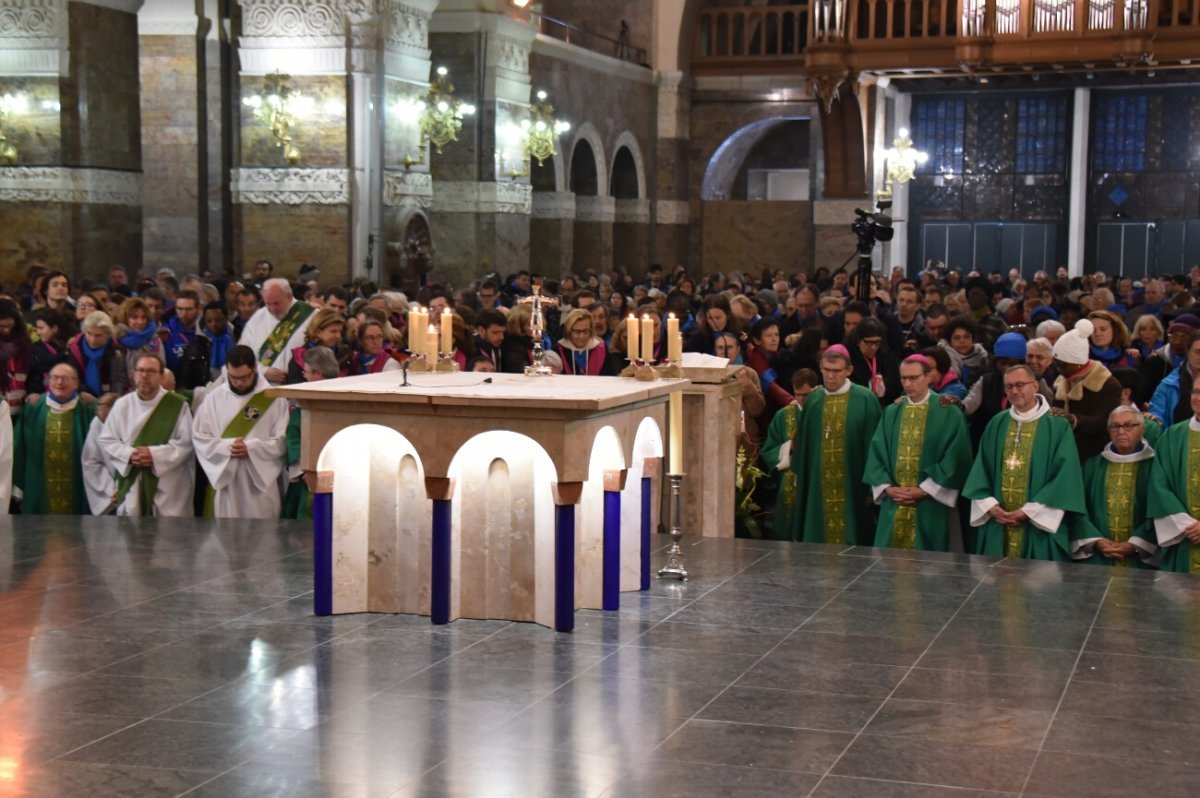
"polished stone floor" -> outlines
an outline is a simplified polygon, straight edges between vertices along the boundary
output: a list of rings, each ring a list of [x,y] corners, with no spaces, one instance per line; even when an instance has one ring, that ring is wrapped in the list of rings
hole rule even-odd
[[[315,618],[310,613],[308,529],[302,524],[0,519],[0,796],[578,796],[769,796],[975,798],[986,796],[1196,796],[1200,790],[1200,580],[1115,569],[749,541],[689,541],[686,560],[695,577],[686,585],[657,583],[649,594],[625,594],[621,613],[580,612],[570,637],[534,625],[470,620],[435,629],[422,617],[370,615]]]

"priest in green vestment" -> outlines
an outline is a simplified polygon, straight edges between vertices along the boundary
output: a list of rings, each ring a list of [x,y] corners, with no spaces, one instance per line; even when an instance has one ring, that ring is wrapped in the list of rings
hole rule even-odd
[[[873,544],[878,547],[947,551],[951,549],[951,521],[957,522],[956,508],[960,491],[972,466],[970,438],[963,415],[956,407],[942,405],[930,387],[933,364],[923,355],[912,355],[900,364],[900,381],[906,396],[886,409],[871,441],[864,478],[881,510]]]
[[[94,406],[82,402],[79,397],[79,373],[71,363],[59,363],[50,370],[47,380],[47,391],[34,404],[26,406],[18,417],[14,432],[14,495],[21,500],[21,514],[82,514],[90,512],[86,497],[82,469],[83,449],[94,413]]]
[[[796,523],[791,530],[790,539],[808,542],[870,546],[873,542],[875,523],[869,492],[862,481],[867,451],[881,412],[878,399],[871,390],[850,382],[852,367],[848,350],[836,343],[822,354],[820,365],[824,386],[811,393],[800,416],[792,449],[791,466],[796,475],[797,495]]]
[[[776,412],[768,428],[766,438],[760,453],[766,472],[776,482],[773,521],[770,537],[774,539],[790,539],[791,531],[800,523],[796,515],[797,499],[795,475],[791,468],[791,449],[804,403],[811,392],[817,387],[818,377],[811,369],[798,369],[793,376],[793,391],[795,398],[792,403]]]
[[[1086,557],[1087,545],[1095,541],[1072,539],[1071,529],[1076,526],[1074,516],[1085,512],[1081,469],[1072,429],[1067,419],[1050,414],[1050,404],[1037,393],[1038,378],[1031,368],[1023,364],[1010,367],[1003,376],[1003,386],[1010,405],[1008,411],[997,414],[986,427],[981,438],[979,450],[963,490],[963,496],[971,501],[969,522],[978,529],[977,553],[995,556],[1062,561]]]
[[[1154,522],[1156,541],[1161,550],[1160,570],[1187,573],[1200,573],[1200,380],[1193,385],[1190,397],[1193,418],[1172,425],[1164,432],[1158,443],[1147,499],[1147,512]]]
[[[1094,538],[1092,563],[1128,567],[1148,567],[1157,551],[1152,521],[1147,514],[1146,503],[1155,450],[1143,437],[1147,423],[1140,411],[1133,405],[1122,405],[1111,411],[1107,426],[1110,442],[1099,455],[1085,462],[1083,468],[1085,499],[1090,524],[1095,527],[1095,536],[1089,532],[1076,532],[1078,538]]]
[[[315,472],[303,470],[300,463],[302,452],[302,409],[298,406],[290,407],[287,434],[288,485],[283,504],[282,517],[288,519],[308,520],[311,516],[312,498],[311,486],[315,479]],[[337,378],[340,374],[340,366],[334,351],[321,345],[306,350],[303,357],[303,374],[306,382]]]

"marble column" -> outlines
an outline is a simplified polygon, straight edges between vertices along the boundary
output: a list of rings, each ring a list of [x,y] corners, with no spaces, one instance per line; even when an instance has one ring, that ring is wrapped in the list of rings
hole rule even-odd
[[[508,274],[529,267],[532,194],[519,126],[528,116],[531,92],[529,57],[536,31],[531,24],[497,13],[477,10],[485,3],[444,0],[430,22],[430,44],[434,66],[446,66],[458,97],[477,106],[477,114],[465,118],[458,141],[431,155],[431,173],[433,178],[432,231],[436,268],[439,276],[461,286],[487,270]]]
[[[138,15],[143,171],[146,179],[143,203],[143,247],[146,260],[156,266],[175,269],[178,274],[226,271],[225,219],[229,210],[222,165],[230,155],[226,137],[222,135],[224,66],[222,28],[215,0],[199,5],[189,0],[146,0]]]
[[[101,2],[46,2],[42,0],[5,0],[0,25],[0,94],[17,97],[18,106],[4,129],[8,142],[17,150],[14,164],[0,166],[0,229],[6,231],[4,246],[0,246],[0,283],[16,284],[30,264],[38,262],[80,277],[101,278],[114,263],[138,270],[142,265],[142,167],[138,92],[137,13],[142,0],[105,0]]]
[[[234,271],[245,271],[260,257],[273,261],[278,275],[294,277],[303,262],[320,265],[324,282],[344,282],[363,268],[367,258],[372,215],[372,189],[372,170],[378,169],[379,129],[372,108],[380,58],[381,19],[376,6],[350,0],[332,0],[319,4],[282,4],[269,0],[241,0],[241,32],[237,39],[240,68],[236,101],[240,118],[238,161],[231,177],[234,207]],[[244,101],[264,92],[267,76],[277,72],[290,76],[288,87],[303,98],[290,133],[301,156],[290,164],[269,128]]]
[[[663,72],[659,74],[656,156],[657,171],[655,180],[651,230],[651,261],[660,263],[668,270],[678,263],[689,264],[689,254],[694,254],[696,264],[699,260],[699,252],[689,253],[689,222],[694,212],[698,218],[700,203],[691,204],[688,177],[689,151],[690,89],[682,72]]]

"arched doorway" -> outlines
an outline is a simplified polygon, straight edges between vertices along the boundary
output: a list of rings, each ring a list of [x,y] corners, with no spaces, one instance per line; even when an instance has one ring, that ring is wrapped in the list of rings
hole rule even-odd
[[[598,161],[603,155],[603,149],[599,149],[599,137],[596,132],[584,130],[592,126],[585,125],[573,148],[570,163],[570,188],[575,196],[576,210],[573,246],[573,261],[569,270],[576,273],[592,270],[598,273],[611,271],[612,260],[614,208],[612,198],[601,194],[601,188],[607,188],[606,174]]]
[[[755,121],[737,130],[716,147],[706,167],[702,187],[701,264],[705,269],[714,264],[737,263],[748,253],[754,253],[755,266],[783,270],[789,274],[809,266],[814,246],[810,154],[811,120],[803,116],[779,116]]]
[[[650,211],[649,203],[644,197],[644,178],[638,153],[636,140],[627,132],[620,137],[614,157],[609,185],[610,193],[614,200],[613,249],[613,266],[640,278],[646,273],[649,263],[649,233]]]
[[[434,258],[431,232],[427,218],[424,213],[419,211],[413,213],[404,225],[402,234],[399,241],[389,241],[385,249],[385,267],[383,287],[404,292],[411,297],[425,284],[428,274],[432,271]]]

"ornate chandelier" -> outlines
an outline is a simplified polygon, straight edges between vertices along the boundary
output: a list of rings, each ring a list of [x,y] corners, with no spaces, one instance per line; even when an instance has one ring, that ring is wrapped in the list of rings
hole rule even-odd
[[[297,119],[304,115],[303,110],[311,105],[311,100],[297,93],[289,84],[290,76],[277,71],[266,76],[262,93],[248,96],[243,99],[243,103],[253,109],[254,117],[269,128],[277,146],[281,148],[284,159],[289,165],[294,165],[301,160],[301,152],[293,142],[292,129]]]
[[[884,189],[878,194],[882,198],[891,198],[893,184],[905,184],[914,178],[917,166],[927,162],[928,154],[915,148],[909,132],[906,128],[900,128],[891,148],[884,151],[883,155],[886,164]]]

